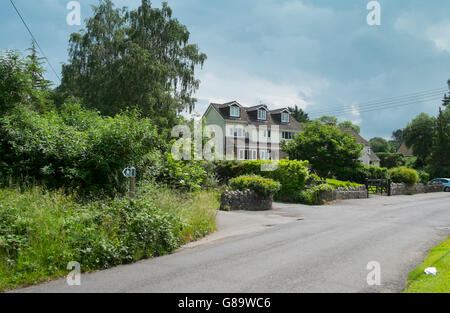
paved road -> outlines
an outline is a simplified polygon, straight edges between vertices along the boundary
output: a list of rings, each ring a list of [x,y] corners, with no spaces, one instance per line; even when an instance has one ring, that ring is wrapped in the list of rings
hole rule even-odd
[[[190,245],[171,255],[82,276],[82,286],[70,287],[62,280],[21,290],[27,292],[400,292],[405,286],[408,272],[420,264],[430,249],[448,236],[450,231],[437,229],[443,226],[450,226],[450,193],[437,193],[411,196],[377,197],[366,200],[350,200],[323,207],[313,207],[275,203],[275,211],[254,213],[250,212],[222,213],[219,217],[220,231],[197,244]],[[370,261],[378,261],[381,266],[381,286],[375,287],[368,286],[366,278],[369,271],[365,268]]]

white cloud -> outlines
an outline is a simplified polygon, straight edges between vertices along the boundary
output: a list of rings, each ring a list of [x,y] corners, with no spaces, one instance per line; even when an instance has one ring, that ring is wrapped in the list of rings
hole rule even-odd
[[[439,51],[445,51],[450,53],[450,21],[446,22],[434,25],[428,28],[425,32],[426,36],[432,41],[433,41],[436,47]]]

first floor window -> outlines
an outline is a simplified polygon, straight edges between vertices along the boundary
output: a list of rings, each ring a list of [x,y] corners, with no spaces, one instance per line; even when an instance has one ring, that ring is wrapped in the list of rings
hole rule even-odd
[[[282,113],[282,122],[285,123],[289,123],[289,114],[287,113]]]
[[[266,111],[264,109],[260,109],[259,111],[258,109],[258,119],[261,120],[266,120]]]
[[[230,109],[230,116],[233,117],[240,117],[240,110],[238,106],[231,106]]]
[[[270,159],[270,154],[268,150],[261,150],[260,153],[260,158],[261,160],[265,160],[265,161]]]

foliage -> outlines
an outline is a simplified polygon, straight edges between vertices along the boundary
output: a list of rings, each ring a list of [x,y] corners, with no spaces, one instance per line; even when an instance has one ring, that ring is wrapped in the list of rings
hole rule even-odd
[[[450,92],[444,95],[443,103],[443,107],[444,106],[448,108],[450,108]],[[448,86],[450,90],[450,78],[447,83],[448,83]]]
[[[157,136],[156,130],[148,119],[141,119],[138,112],[132,111],[120,114],[115,117],[101,117],[98,113],[81,108],[78,104],[70,103],[65,105],[60,113],[54,111],[40,114],[23,107],[17,108],[10,114],[0,119],[0,148],[2,155],[0,167],[3,173],[3,179],[10,179],[14,182],[21,183],[27,180],[42,183],[51,188],[63,187],[67,189],[77,190],[84,193],[104,193],[112,196],[117,192],[125,192],[127,180],[122,175],[122,169],[128,166],[135,166],[139,173],[143,173],[144,161],[144,156],[155,150],[160,148],[162,144]]]
[[[328,184],[331,186],[336,188],[341,187],[345,188],[349,187],[353,187],[362,186],[362,184],[355,183],[347,181],[342,181],[334,179],[326,179],[327,184]]]
[[[370,140],[370,146],[372,150],[376,153],[389,153],[393,150],[389,142],[383,138],[379,137],[375,137]]]
[[[305,123],[309,122],[309,115],[296,105],[294,106],[296,107],[289,107],[288,109],[291,115],[294,119],[300,123]]]
[[[395,168],[390,170],[389,172],[389,176],[393,183],[404,183],[409,185],[413,185],[419,181],[419,175],[417,171],[413,169],[411,169],[404,167],[398,167],[400,168]]]
[[[421,265],[419,266],[408,275],[408,283],[405,293],[448,293],[450,290],[450,237],[449,237],[430,251],[427,257]],[[429,267],[435,267],[439,270],[436,276],[424,274],[425,269]]]
[[[48,92],[49,82],[42,77],[43,70],[39,59],[34,48],[32,48],[32,54],[24,58],[14,51],[8,51],[0,54],[0,116],[19,105],[24,105],[33,106],[40,109],[50,106],[50,101],[46,99]]]
[[[229,183],[230,187],[234,190],[244,190],[248,189],[253,191],[260,195],[265,196],[271,196],[278,192],[281,188],[281,184],[271,179],[265,178],[255,175],[249,175],[247,176],[242,176],[235,178],[231,179]]]
[[[227,181],[232,178],[242,175],[258,175],[263,177],[272,179],[281,183],[281,189],[276,195],[276,199],[285,198],[291,195],[295,192],[304,188],[309,174],[308,165],[308,161],[287,160],[283,159],[278,161],[252,161],[238,162],[234,161],[226,162],[217,162],[215,165],[215,169],[216,175],[220,177],[222,181]]]
[[[402,129],[398,129],[398,130],[393,131],[392,136],[392,140],[390,141],[389,142],[394,151],[397,152],[403,142],[403,131]]]
[[[430,174],[425,171],[421,170],[418,171],[419,178],[419,182],[424,184],[428,184],[430,180],[431,177]]]
[[[335,188],[332,186],[327,184],[323,184],[314,187],[310,189],[300,191],[296,193],[296,202],[299,203],[310,205],[323,205],[324,203],[320,196],[322,192],[329,192],[334,190]]]
[[[317,122],[323,125],[337,125],[338,121],[337,117],[332,116],[328,116],[326,115],[314,120]]]
[[[407,147],[412,147],[414,155],[417,156],[420,161],[425,162],[432,152],[433,140],[435,129],[436,123],[436,119],[432,117],[425,113],[422,113],[412,120],[403,131],[404,139]]]
[[[355,137],[345,132],[341,132],[337,127],[333,126],[320,125],[319,123],[314,122],[309,124],[305,127],[304,131],[299,134],[292,141],[283,144],[283,150],[287,152],[290,159],[301,160],[308,160],[313,170],[317,172],[322,177],[327,177],[335,175],[341,168],[356,169],[359,164],[358,159],[360,156],[363,146],[357,143]]]
[[[444,110],[440,110],[438,117],[436,121],[436,126],[432,149],[432,153],[431,157],[429,161],[430,169],[434,177],[450,177],[450,106]]]
[[[402,154],[394,153],[384,153],[380,152],[375,154],[380,158],[380,166],[382,167],[391,168],[403,166],[405,165],[405,161],[403,156]]]
[[[114,115],[130,107],[140,109],[144,117],[152,117],[157,124],[165,127],[174,125],[176,118],[176,114],[184,109],[193,110],[196,100],[192,96],[199,86],[200,81],[194,78],[195,67],[204,63],[207,55],[200,53],[197,46],[189,43],[190,34],[186,27],[172,16],[172,9],[164,2],[161,9],[152,8],[150,0],[142,0],[140,5],[136,10],[119,9],[109,0],[101,0],[98,6],[93,7],[93,17],[86,20],[86,31],[70,34],[69,63],[64,65],[62,71],[62,83],[58,91],[78,97],[87,105],[98,110],[103,114]]]
[[[360,126],[352,123],[351,121],[345,121],[338,124],[338,127],[348,129],[350,129],[359,134],[361,130]]]
[[[373,166],[366,166],[360,163],[356,168],[342,168],[337,171],[335,176],[339,179],[345,181],[350,181],[355,182],[360,184],[364,184],[367,179],[384,179],[388,178],[388,169],[383,167]]]
[[[131,263],[143,258],[153,257],[172,252],[181,245],[204,236],[215,230],[215,215],[219,204],[216,193],[205,191],[193,194],[181,194],[149,184],[138,190],[137,200],[120,199],[82,204],[74,201],[73,197],[59,192],[50,192],[37,188],[22,192],[12,189],[0,189],[0,290],[39,282],[67,274],[66,265],[73,260],[80,263],[84,272],[107,268],[115,265]]]

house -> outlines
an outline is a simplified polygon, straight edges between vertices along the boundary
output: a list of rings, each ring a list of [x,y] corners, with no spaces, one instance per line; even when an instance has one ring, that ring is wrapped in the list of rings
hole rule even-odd
[[[364,145],[364,147],[362,151],[362,155],[358,160],[362,163],[367,166],[380,166],[381,161],[378,156],[374,153],[370,146],[370,143],[366,140],[359,134],[353,130],[352,129],[344,128],[340,128],[341,131],[344,132],[348,133],[355,137],[357,142]]]
[[[228,159],[247,160],[259,160],[280,159],[287,158],[287,154],[280,149],[280,142],[284,140],[290,140],[294,138],[296,134],[303,130],[301,124],[294,119],[287,108],[271,110],[265,104],[249,107],[244,107],[236,101],[221,104],[215,103],[211,103],[208,108],[203,117],[206,121],[206,125],[217,125],[222,131],[224,152]],[[349,133],[355,137],[358,143],[364,144],[363,154],[359,160],[366,165],[380,165],[380,160],[371,149],[369,143],[357,133],[350,129],[341,128],[340,130]]]
[[[221,104],[215,103],[211,103],[204,115],[207,125],[216,125],[220,127],[223,133],[223,142],[226,152],[227,158],[242,160],[265,160],[283,158],[288,157],[285,153],[280,151],[280,141],[293,139],[296,134],[302,130],[302,126],[291,116],[287,108],[271,110],[265,104],[249,107],[244,107],[236,101]]]
[[[413,151],[412,147],[408,148],[405,143],[402,143],[402,144],[399,148],[397,152],[398,154],[402,154],[405,158],[409,158],[414,157]]]

